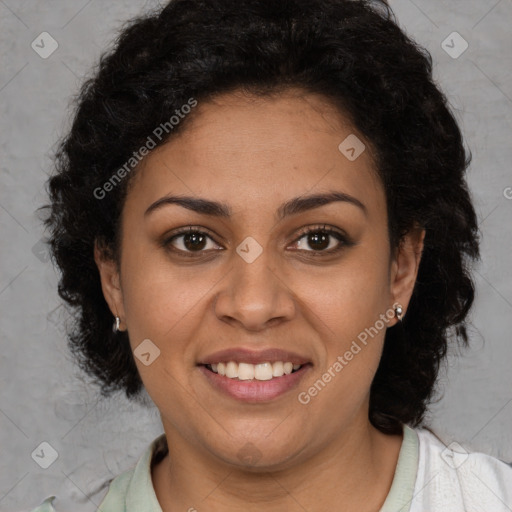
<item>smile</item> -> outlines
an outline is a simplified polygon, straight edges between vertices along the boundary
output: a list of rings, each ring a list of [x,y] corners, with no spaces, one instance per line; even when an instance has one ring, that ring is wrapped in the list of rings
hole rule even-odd
[[[246,380],[256,380],[265,381],[291,374],[301,368],[302,365],[279,361],[273,363],[267,362],[256,364],[230,361],[228,362],[213,363],[205,366],[213,372],[232,379]]]
[[[297,387],[312,366],[311,363],[293,365],[291,362],[285,362],[277,361],[273,363],[268,362],[259,364],[239,363],[231,361],[199,365],[198,368],[205,377],[214,390],[235,399],[245,402],[266,402],[277,398]]]

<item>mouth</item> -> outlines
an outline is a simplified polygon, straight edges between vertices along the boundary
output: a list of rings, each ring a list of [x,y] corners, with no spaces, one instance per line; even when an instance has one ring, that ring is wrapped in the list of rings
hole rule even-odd
[[[267,381],[283,377],[285,375],[289,375],[300,370],[305,365],[299,364],[294,364],[289,361],[277,361],[273,363],[269,361],[257,364],[231,361],[217,363],[205,364],[204,367],[214,373],[228,378],[243,381],[250,381],[254,380],[263,381]]]
[[[212,391],[240,402],[251,403],[266,403],[288,395],[293,389],[297,388],[312,367],[312,363],[294,364],[289,361],[268,361],[256,364],[232,361],[224,362],[215,363],[199,364],[198,368],[206,380]]]

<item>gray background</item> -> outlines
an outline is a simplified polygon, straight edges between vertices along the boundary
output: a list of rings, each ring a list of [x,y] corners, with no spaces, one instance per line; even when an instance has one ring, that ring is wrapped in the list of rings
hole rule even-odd
[[[110,400],[100,400],[95,389],[71,362],[63,333],[63,311],[56,292],[57,276],[39,242],[44,232],[34,210],[45,202],[43,184],[51,168],[52,148],[69,125],[70,99],[102,50],[113,38],[121,22],[141,12],[157,7],[159,3],[130,0],[103,3],[98,0],[48,1],[0,0],[0,24],[2,63],[0,71],[1,174],[0,223],[2,232],[0,280],[1,335],[0,408],[0,511],[30,510],[51,494],[57,494],[56,510],[93,511],[106,492],[100,484],[134,464],[147,445],[163,430],[156,409],[145,409],[118,396]],[[431,410],[432,427],[447,444],[455,440],[465,448],[485,452],[512,462],[512,340],[512,274],[510,270],[512,201],[511,144],[512,97],[512,0],[463,0],[442,2],[438,0],[395,0],[390,2],[402,27],[431,52],[435,62],[434,75],[450,101],[474,157],[468,178],[481,222],[483,262],[476,268],[477,300],[472,313],[471,348],[461,359],[453,350],[440,379],[443,398]],[[49,32],[60,46],[51,56],[43,60],[30,46],[43,31]],[[469,48],[456,59],[447,54],[440,44],[455,30],[469,43]],[[43,470],[30,456],[44,440],[59,453],[55,463]],[[448,42],[456,51],[461,44]]]

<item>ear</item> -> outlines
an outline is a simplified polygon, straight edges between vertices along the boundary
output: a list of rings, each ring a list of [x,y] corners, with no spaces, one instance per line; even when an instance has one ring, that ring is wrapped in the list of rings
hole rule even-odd
[[[94,259],[99,271],[102,289],[104,297],[113,315],[119,317],[121,323],[120,330],[124,330],[122,327],[125,317],[123,302],[123,295],[120,283],[120,278],[118,266],[112,255],[106,250],[100,247],[96,239],[94,247]]]
[[[390,282],[393,304],[397,303],[401,305],[404,317],[413,291],[416,280],[424,245],[425,229],[416,226],[409,231],[404,237],[395,251],[394,257],[391,266]]]

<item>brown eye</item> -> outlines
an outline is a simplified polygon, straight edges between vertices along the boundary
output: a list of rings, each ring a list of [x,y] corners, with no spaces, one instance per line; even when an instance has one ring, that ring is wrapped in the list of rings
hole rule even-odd
[[[201,233],[197,232],[198,233],[188,233],[183,235],[183,244],[187,250],[195,251],[196,250],[204,250],[206,243],[206,236]]]
[[[303,251],[315,253],[323,253],[331,254],[340,251],[345,246],[349,246],[354,244],[343,233],[325,226],[307,228],[296,241],[297,249]]]
[[[163,246],[170,249],[175,252],[182,253],[187,256],[196,256],[192,253],[197,253],[199,256],[203,251],[220,248],[215,243],[208,247],[208,241],[215,242],[212,237],[205,232],[192,227],[187,227],[167,238],[163,242]]]
[[[324,250],[328,248],[330,241],[331,235],[327,233],[323,232],[315,232],[307,234],[307,245],[312,248],[316,250]]]

